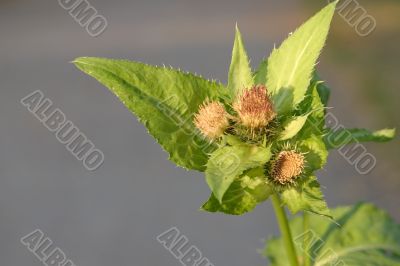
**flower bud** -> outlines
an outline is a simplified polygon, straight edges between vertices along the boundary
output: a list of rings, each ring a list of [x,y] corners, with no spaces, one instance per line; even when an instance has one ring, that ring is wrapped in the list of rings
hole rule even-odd
[[[222,136],[225,130],[229,125],[229,121],[227,117],[227,114],[224,107],[221,103],[214,101],[206,102],[201,105],[199,110],[194,119],[194,124],[200,131],[204,136],[210,139],[216,139]]]
[[[266,87],[263,85],[258,85],[243,91],[241,95],[237,98],[233,105],[234,110],[238,113],[239,118],[241,124],[249,128],[254,129],[264,127],[276,116],[276,113],[274,112],[272,103],[268,95]]]
[[[290,183],[294,183],[294,181],[303,171],[305,162],[304,155],[300,153],[293,151],[281,151],[276,158],[272,163],[271,168],[271,176],[273,180],[283,185]]]

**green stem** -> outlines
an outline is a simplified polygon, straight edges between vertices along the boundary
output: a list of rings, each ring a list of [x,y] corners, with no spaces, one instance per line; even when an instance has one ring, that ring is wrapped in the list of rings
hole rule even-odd
[[[299,266],[299,264],[297,258],[296,251],[293,242],[286,214],[279,197],[277,194],[273,194],[271,198],[272,198],[272,204],[274,208],[277,219],[283,239],[287,254],[291,266]]]
[[[309,249],[309,239],[306,237],[304,237],[303,250],[303,256],[304,266],[311,266],[311,261],[309,255],[310,250]],[[308,212],[304,211],[303,214],[303,232],[306,233],[308,232],[309,228],[309,216]]]

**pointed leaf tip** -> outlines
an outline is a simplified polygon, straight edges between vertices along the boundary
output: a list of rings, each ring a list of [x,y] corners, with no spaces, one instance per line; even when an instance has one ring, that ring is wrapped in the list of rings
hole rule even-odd
[[[253,77],[250,65],[249,60],[241,34],[238,26],[236,23],[235,30],[235,36],[233,48],[232,53],[232,57],[228,77],[228,89],[232,99],[245,88],[253,85]]]
[[[81,57],[74,60],[74,64],[81,70],[91,76],[110,89],[123,103],[128,109],[134,113],[147,128],[149,132],[170,155],[170,159],[179,166],[190,169],[205,171],[204,166],[208,159],[207,153],[212,151],[216,148],[199,135],[192,121],[192,115],[206,99],[215,100],[225,95],[225,87],[219,84],[209,82],[199,77],[181,72],[171,68],[156,67],[133,61],[90,57]]]
[[[295,108],[296,105],[301,102],[305,94],[313,73],[316,62],[325,42],[334,12],[336,3],[335,1],[324,8],[301,26],[283,42],[278,49],[273,50],[268,60],[266,75],[266,83],[273,96],[274,103],[277,109],[278,113],[286,113]]]

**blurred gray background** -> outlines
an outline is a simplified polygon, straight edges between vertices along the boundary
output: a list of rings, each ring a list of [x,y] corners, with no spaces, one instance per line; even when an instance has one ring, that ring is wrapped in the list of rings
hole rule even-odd
[[[79,56],[97,56],[132,59],[159,65],[164,63],[226,82],[235,24],[239,24],[254,67],[283,39],[301,23],[325,5],[327,1],[264,0],[234,1],[192,1],[174,0],[118,1],[90,0],[91,4],[108,20],[109,26],[101,36],[93,38],[54,0],[27,1],[17,0],[0,0],[0,81],[1,87],[0,110],[1,133],[0,144],[0,266],[43,265],[18,240],[38,227],[78,265],[114,266],[136,266],[181,265],[158,241],[154,237],[174,225],[216,266],[266,265],[266,261],[256,251],[263,247],[263,238],[278,233],[274,215],[269,202],[264,203],[253,212],[240,218],[201,212],[197,209],[209,197],[209,190],[201,173],[176,168],[133,115],[102,85],[79,71],[68,62]],[[377,20],[377,29],[367,37],[361,37],[339,16],[335,17],[328,43],[318,66],[321,75],[333,89],[331,101],[332,111],[345,126],[377,129],[388,126],[400,128],[399,109],[399,22],[400,3],[396,1],[359,1]],[[330,154],[328,166],[318,174],[330,207],[362,201],[370,201],[387,210],[399,222],[399,138],[388,144],[366,144],[368,151],[375,155],[379,163],[369,175],[361,175],[336,152]],[[105,163],[95,172],[88,172],[20,102],[21,98],[39,88],[105,154]]]

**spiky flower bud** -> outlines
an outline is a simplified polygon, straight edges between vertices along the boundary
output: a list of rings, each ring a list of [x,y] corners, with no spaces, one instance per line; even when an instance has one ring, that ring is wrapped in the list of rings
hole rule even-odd
[[[228,127],[229,123],[228,117],[223,105],[221,103],[214,101],[209,102],[207,101],[201,105],[199,110],[194,119],[194,124],[200,131],[204,136],[210,139],[216,139],[222,136],[226,128]]]
[[[281,151],[273,161],[271,167],[271,176],[273,180],[283,185],[290,183],[294,183],[294,180],[303,172],[305,160],[304,155],[295,151]]]
[[[251,88],[244,91],[236,100],[233,105],[234,110],[238,113],[239,118],[241,124],[249,128],[254,129],[264,127],[276,116],[276,113],[274,112],[272,103],[267,92],[267,88],[263,85],[256,85]]]

